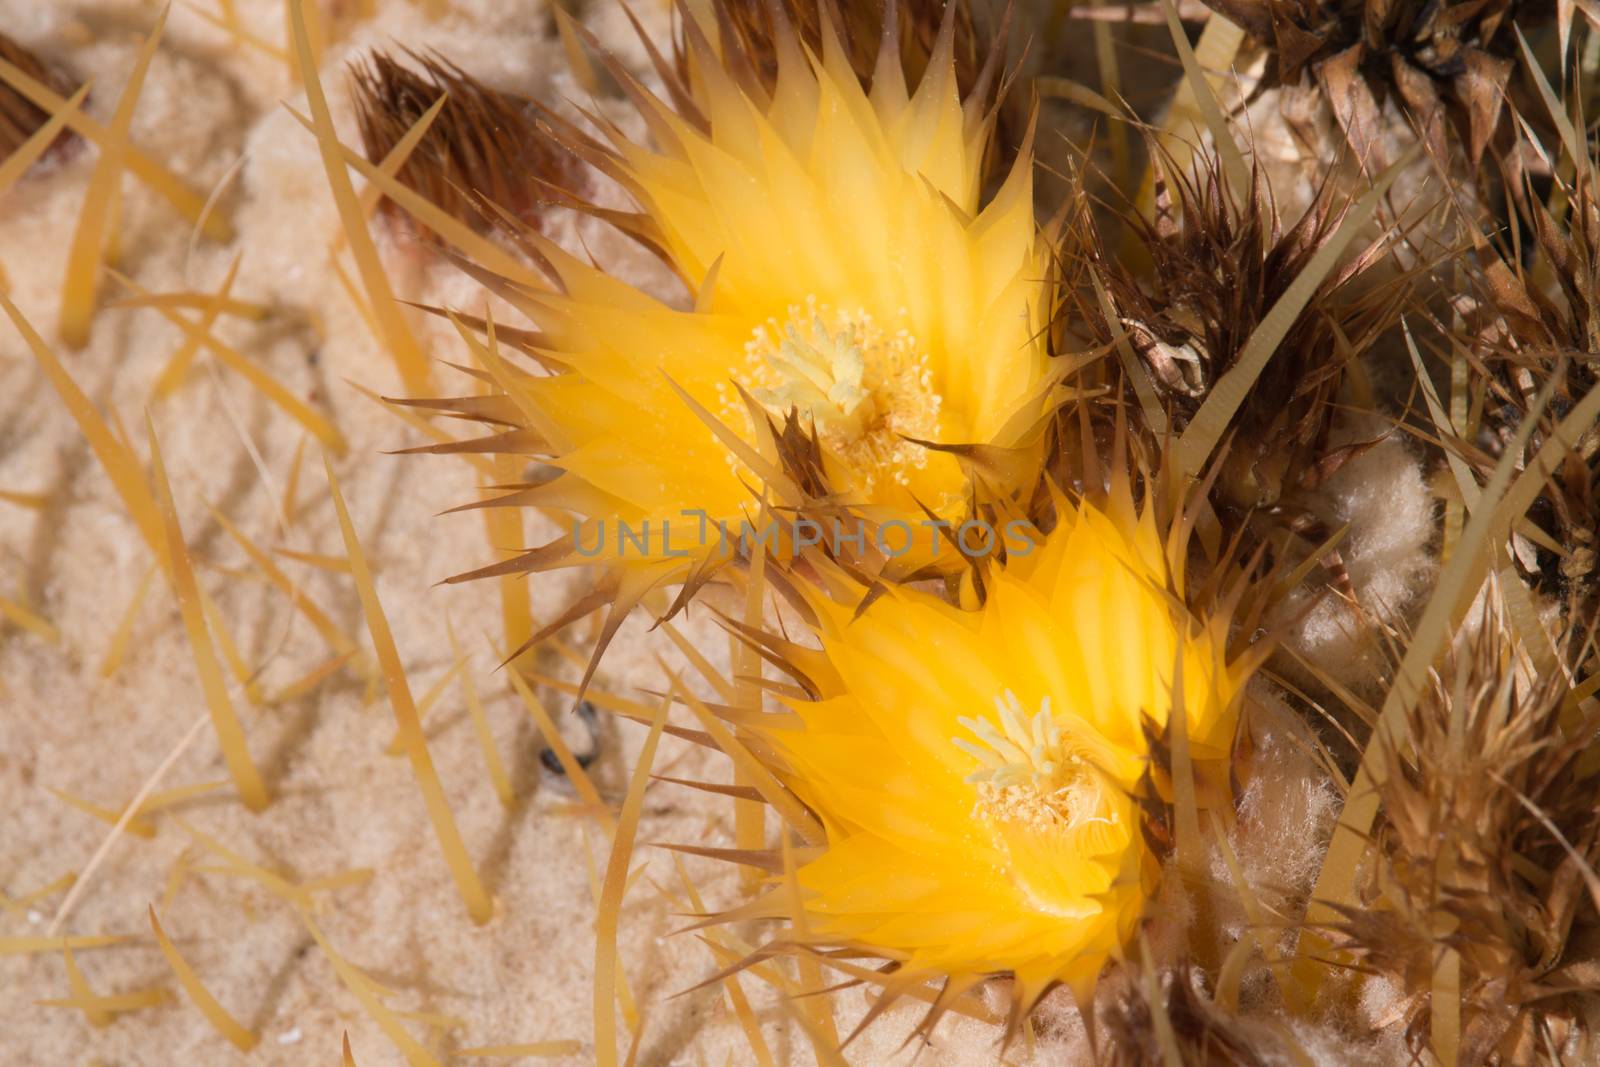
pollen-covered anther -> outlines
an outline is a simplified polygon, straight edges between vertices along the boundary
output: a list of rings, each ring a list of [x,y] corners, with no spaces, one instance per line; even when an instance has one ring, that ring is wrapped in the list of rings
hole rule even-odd
[[[979,740],[977,744],[958,737],[951,740],[955,746],[978,760],[981,766],[966,779],[978,787],[974,814],[986,821],[1007,824],[1042,832],[1074,828],[1090,822],[1113,823],[1116,817],[1102,815],[1103,806],[1097,771],[1072,749],[1051,715],[1050,698],[1046,695],[1031,719],[1025,718],[1018,698],[1009,690],[994,699],[1000,728],[985,718],[962,718],[957,720]]]
[[[778,418],[796,411],[805,426],[814,430],[825,449],[853,469],[862,493],[870,493],[883,479],[902,486],[908,484],[908,472],[927,467],[927,449],[909,439],[937,439],[943,399],[935,389],[927,355],[909,330],[884,330],[866,310],[836,311],[808,298],[804,307],[791,305],[785,322],[770,319],[755,330],[746,348],[747,364],[743,377],[753,396]]]

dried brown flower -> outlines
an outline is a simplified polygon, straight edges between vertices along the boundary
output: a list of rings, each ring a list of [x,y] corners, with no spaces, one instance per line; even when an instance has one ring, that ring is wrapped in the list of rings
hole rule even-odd
[[[1218,1004],[1207,992],[1202,974],[1193,964],[1184,961],[1155,975],[1128,974],[1109,1010],[1101,1014],[1105,1036],[1098,1050],[1101,1067],[1161,1067],[1172,1062],[1171,1051],[1178,1052],[1179,1062],[1190,1067],[1258,1067],[1290,1060],[1292,1041],[1281,1027],[1264,1020],[1242,1018]],[[1167,1048],[1162,1033],[1170,1031],[1172,1047]]]
[[[380,51],[353,67],[356,109],[366,155],[374,164],[382,161],[421,117],[447,92],[449,99],[398,173],[398,179],[459,219],[484,228],[500,211],[523,223],[540,228],[540,209],[553,199],[545,183],[570,184],[580,179],[580,169],[537,128],[538,107],[526,98],[487,87],[444,58],[406,51],[409,64]],[[393,223],[408,217],[387,199],[380,205]]]
[[[1468,331],[1476,389],[1482,391],[1482,419],[1470,441],[1456,441],[1455,448],[1484,471],[1493,466],[1533,407],[1537,394],[1549,384],[1554,391],[1523,451],[1526,460],[1547,442],[1555,424],[1600,382],[1593,354],[1600,351],[1600,197],[1595,161],[1582,160],[1572,181],[1556,182],[1556,196],[1547,201],[1526,176],[1513,189],[1513,201],[1534,254],[1526,270],[1511,250],[1479,249],[1485,265],[1476,280],[1477,295],[1457,297],[1456,304]],[[1523,543],[1517,557],[1540,588],[1561,600],[1569,625],[1578,627],[1593,618],[1600,592],[1600,427],[1590,427],[1567,454],[1526,516],[1529,522],[1552,535],[1554,546]]]
[[[1156,215],[1151,221],[1130,210],[1122,219],[1150,265],[1140,270],[1110,249],[1105,229],[1085,220],[1069,229],[1088,252],[1087,270],[1096,274],[1108,300],[1104,305],[1090,283],[1066,298],[1060,310],[1061,327],[1095,346],[1130,345],[1142,383],[1123,378],[1131,411],[1150,413],[1132,398],[1143,388],[1167,425],[1143,427],[1153,437],[1182,432],[1198,412],[1214,385],[1233,368],[1251,334],[1339,227],[1347,210],[1327,183],[1302,217],[1285,230],[1265,175],[1255,170],[1247,196],[1231,189],[1219,159],[1209,148],[1196,155],[1193,169],[1185,175],[1152,144],[1158,167]],[[1335,400],[1350,360],[1361,358],[1397,320],[1413,294],[1408,275],[1389,275],[1382,286],[1368,284],[1368,271],[1384,260],[1394,240],[1388,231],[1324,277],[1268,361],[1229,425],[1230,440],[1212,491],[1213,505],[1231,527],[1259,515],[1321,540],[1300,499],[1368,445],[1331,446],[1329,435]]]
[[[48,121],[50,115],[5,81],[0,79],[0,161],[5,159],[21,148],[24,142]],[[68,95],[73,87],[64,76],[4,33],[0,33],[0,59],[17,68],[30,78],[42,83],[62,95]],[[50,148],[49,152],[58,153],[77,140],[74,134],[64,131]]]
[[[1360,906],[1342,908],[1332,930],[1336,946],[1352,956],[1356,969],[1389,977],[1403,991],[1396,1018],[1415,1049],[1428,1044],[1432,1011],[1459,1012],[1459,1063],[1532,1063],[1553,1055],[1587,1063],[1595,1050],[1582,1020],[1600,989],[1600,921],[1593,870],[1600,857],[1600,771],[1592,741],[1599,716],[1584,710],[1558,671],[1536,678],[1513,637],[1505,610],[1491,594],[1475,633],[1464,636],[1431,677],[1428,690],[1408,717],[1409,752],[1387,744],[1379,789],[1384,814],[1376,828]]]
[[[1305,85],[1314,80],[1358,158],[1380,165],[1380,110],[1385,98],[1392,96],[1421,132],[1436,158],[1447,163],[1452,133],[1460,139],[1466,158],[1475,168],[1503,121],[1505,99],[1515,66],[1516,40],[1514,20],[1526,28],[1553,15],[1556,5],[1518,0],[1203,0],[1208,6],[1243,27],[1269,51],[1270,64],[1265,84]],[[1562,16],[1570,24],[1571,4]]]

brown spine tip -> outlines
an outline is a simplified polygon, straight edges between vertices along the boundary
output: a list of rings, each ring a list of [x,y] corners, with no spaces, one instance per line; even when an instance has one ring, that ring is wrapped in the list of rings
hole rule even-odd
[[[25,90],[27,82],[37,83],[62,96],[68,96],[75,88],[63,74],[4,33],[0,33],[0,60],[6,66],[0,66],[0,162],[10,157],[49,120],[50,114]],[[82,142],[76,135],[64,130],[45,153],[44,159],[55,159]]]

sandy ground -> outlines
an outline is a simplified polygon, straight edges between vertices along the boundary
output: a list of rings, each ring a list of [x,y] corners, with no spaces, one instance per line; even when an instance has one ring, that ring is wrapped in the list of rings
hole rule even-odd
[[[458,1048],[569,1039],[581,1044],[566,1063],[592,1062],[593,894],[589,861],[604,865],[607,843],[592,822],[572,813],[575,793],[540,765],[541,740],[495,668],[500,606],[493,584],[437,585],[447,575],[494,560],[480,517],[437,513],[473,497],[474,475],[458,459],[383,455],[422,440],[350,383],[394,395],[399,379],[329,268],[338,222],[314,142],[279,103],[305,104],[282,59],[234,43],[189,8],[176,7],[134,120],[133,141],[202,190],[215,190],[240,233],[230,246],[199,240],[165,204],[127,180],[118,268],[152,291],[215,290],[235,256],[241,257],[234,296],[273,308],[263,322],[221,319],[215,333],[334,419],[351,447],[335,464],[416,693],[422,695],[453,665],[447,620],[461,640],[516,790],[509,809],[495,797],[458,683],[452,682],[427,718],[428,742],[468,846],[496,901],[491,923],[471,924],[440,857],[407,761],[385,754],[395,720],[348,670],[299,701],[256,708],[233,686],[252,750],[277,800],[263,815],[247,814],[228,786],[164,812],[152,839],[118,839],[83,891],[61,932],[133,935],[129,944],[74,954],[91,989],[103,996],[165,986],[176,999],[93,1028],[80,1010],[34,1003],[72,995],[61,952],[0,958],[0,1061],[10,1066],[335,1063],[346,1031],[360,1065],[404,1063],[288,907],[254,883],[224,874],[197,834],[209,835],[249,861],[300,882],[370,867],[370,882],[320,893],[317,920],[332,946],[392,990],[390,1009],[430,1014],[406,1026],[445,1063]],[[150,555],[72,420],[10,325],[0,327],[0,490],[49,494],[43,510],[0,504],[0,594],[31,606],[61,631],[58,644],[12,627],[0,634],[0,891],[15,899],[87,866],[110,827],[61,801],[54,789],[118,810],[187,734],[205,708],[174,598],[157,578],[135,615],[128,659],[109,679],[99,671],[119,623],[151,565]],[[263,545],[338,556],[344,552],[315,443],[307,447],[286,525],[279,514],[304,432],[205,355],[175,395],[152,403],[150,387],[183,336],[153,310],[104,308],[84,351],[60,350],[73,377],[146,453],[146,411],[160,440],[199,577],[266,693],[296,680],[329,655],[325,644],[207,513],[212,505]],[[644,848],[623,914],[622,965],[644,1018],[638,1064],[748,1062],[749,1051],[721,990],[684,992],[715,971],[714,958],[685,926],[671,859]],[[545,6],[536,0],[464,0],[436,19],[420,4],[382,0],[376,22],[339,21],[323,67],[342,138],[357,143],[342,71],[350,56],[387,42],[434,47],[490,83],[554,99],[569,91]],[[70,235],[96,155],[88,150],[0,197],[0,258],[19,308],[53,341]],[[155,5],[0,0],[0,26],[96,85],[88,110],[108,122]],[[730,845],[728,803],[663,784],[650,789],[639,841]],[[222,1005],[263,1038],[248,1057],[233,1050],[181,994],[149,934],[146,907],[154,901],[178,946]],[[400,296],[478,310],[482,299],[471,281],[385,238],[379,240]],[[633,621],[607,657],[596,684],[622,694],[660,685],[658,655],[682,665],[670,642]],[[282,565],[344,631],[367,641],[350,576],[284,558]],[[947,1023],[920,1063],[994,1062],[996,1032],[979,1024]],[[607,722],[596,777],[608,800],[620,801],[643,730]],[[811,1062],[808,1042],[759,981],[744,980],[779,1062]],[[214,735],[205,727],[167,773],[162,789],[227,779]],[[890,1015],[849,1049],[854,1063],[908,1062],[916,1049],[900,1049],[911,1016]],[[60,892],[0,916],[0,938],[44,935],[64,897]],[[1078,1025],[1050,1012],[1037,1049],[1014,1049],[1011,1062],[1070,1057]],[[679,777],[725,777],[721,764],[669,737],[657,761]],[[592,3],[587,19],[629,62],[643,61],[617,7]],[[281,3],[238,0],[244,26],[274,47],[284,39]],[[1363,549],[1358,513],[1352,573],[1385,573],[1378,553],[1415,557],[1415,538]],[[732,874],[704,861],[687,863],[710,905],[736,900]],[[546,619],[583,586],[578,574],[538,581],[534,612]],[[685,629],[716,664],[727,665],[727,640],[700,611]],[[439,358],[460,358],[459,341],[420,314],[411,320]],[[845,1033],[868,1002],[857,990],[833,999]],[[1394,496],[1379,489],[1349,506],[1378,511]],[[583,744],[558,692],[542,693]],[[1379,464],[1416,475],[1397,448]],[[577,671],[551,654],[544,666],[571,678]],[[640,0],[641,16],[660,24],[659,4]]]

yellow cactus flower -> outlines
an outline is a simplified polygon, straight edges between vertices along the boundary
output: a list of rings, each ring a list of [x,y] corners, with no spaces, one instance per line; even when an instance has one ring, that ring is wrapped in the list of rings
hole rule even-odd
[[[1227,618],[1199,621],[1174,594],[1179,581],[1151,512],[1138,513],[1126,492],[1114,493],[1104,507],[1058,501],[1059,525],[1036,545],[989,569],[985,602],[969,612],[912,587],[893,587],[858,615],[848,598],[813,596],[820,650],[774,642],[812,698],[786,700],[789,711],[756,728],[752,750],[769,752],[773,773],[819,820],[825,841],[800,856],[791,894],[768,899],[763,914],[794,922],[786,937],[819,947],[841,947],[897,961],[904,980],[950,979],[960,989],[988,975],[1012,973],[1019,1012],[1056,982],[1087,996],[1106,961],[1120,951],[1140,914],[1154,873],[1134,800],[1149,762],[1144,717],[1163,727],[1174,704],[1174,672],[1180,661],[1186,730],[1196,759],[1226,759],[1249,662],[1226,659]]]
[[[982,202],[980,173],[994,124],[987,90],[961,100],[946,31],[914,93],[909,93],[892,40],[867,92],[833,32],[825,26],[820,58],[780,24],[777,77],[770,95],[748,71],[749,57],[718,55],[687,13],[688,85],[663,62],[670,106],[615,70],[639,105],[655,147],[644,147],[610,127],[606,144],[549,115],[554,133],[627,189],[639,210],[599,212],[654,249],[688,286],[688,307],[666,303],[528,233],[555,284],[552,292],[505,286],[538,327],[522,343],[551,373],[495,376],[514,402],[492,408],[506,450],[541,455],[562,474],[547,485],[521,488],[515,503],[564,508],[575,515],[569,541],[526,556],[526,570],[598,562],[629,573],[621,588],[682,578],[707,557],[736,548],[722,534],[754,520],[763,484],[774,502],[791,508],[824,498],[871,521],[963,520],[974,503],[1032,492],[1051,383],[1043,337],[1048,259],[1034,214],[1030,152],[1025,148],[992,200]],[[961,454],[968,444],[1024,457],[1006,478],[980,477]],[[460,413],[482,416],[481,397]],[[938,543],[931,533],[915,540],[919,549]]]

